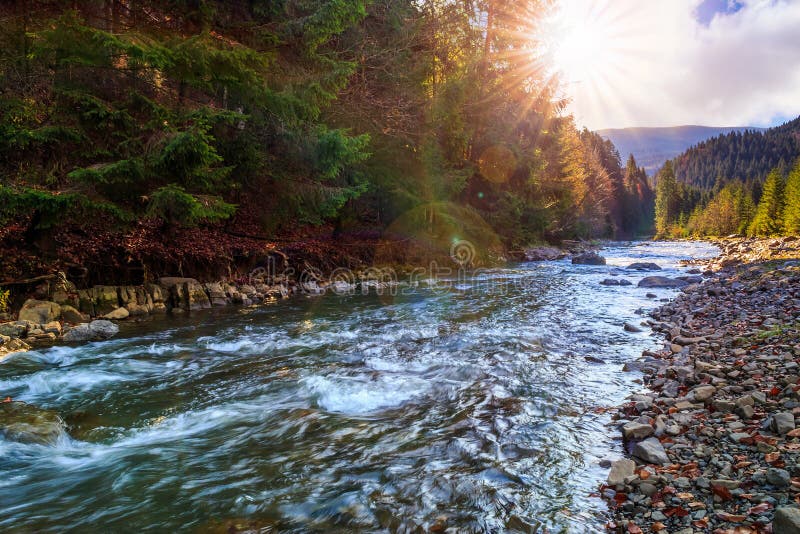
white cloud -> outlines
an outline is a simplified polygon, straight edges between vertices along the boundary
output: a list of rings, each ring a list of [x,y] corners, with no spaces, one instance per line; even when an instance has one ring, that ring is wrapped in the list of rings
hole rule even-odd
[[[571,107],[579,124],[595,129],[609,127],[697,124],[721,126],[770,125],[779,119],[800,115],[800,1],[748,0],[742,9],[734,14],[718,15],[706,26],[699,24],[694,14],[700,0],[563,0],[571,11],[592,13],[595,23],[604,26],[609,45],[597,47],[595,75],[592,79],[570,85],[566,90],[573,100]]]

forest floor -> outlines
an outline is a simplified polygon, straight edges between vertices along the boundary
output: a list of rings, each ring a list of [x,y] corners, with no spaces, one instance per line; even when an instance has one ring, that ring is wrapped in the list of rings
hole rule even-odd
[[[648,324],[666,340],[663,350],[647,352],[630,367],[642,370],[647,390],[632,396],[616,415],[630,459],[614,461],[602,493],[615,512],[609,529],[621,532],[722,533],[800,533],[800,362],[800,239],[777,239],[725,239],[718,242],[723,254],[707,263],[704,282],[686,287],[678,297],[653,312]]]

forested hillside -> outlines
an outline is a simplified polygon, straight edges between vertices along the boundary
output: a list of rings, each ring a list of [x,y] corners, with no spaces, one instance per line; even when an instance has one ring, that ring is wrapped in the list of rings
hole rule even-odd
[[[636,127],[598,130],[597,133],[613,142],[622,155],[634,154],[650,176],[654,175],[666,161],[671,160],[695,145],[703,141],[733,132],[742,132],[748,130],[760,131],[763,129],[740,127],[731,127],[725,128],[687,125],[671,127]]]
[[[558,82],[541,60],[537,33],[550,2],[414,2],[405,0],[371,3],[365,0],[185,1],[110,0],[91,2],[21,0],[0,5],[0,248],[0,278],[9,279],[69,265],[90,278],[144,276],[202,269],[230,269],[232,264],[259,259],[275,250],[311,252],[352,239],[401,239],[435,248],[457,237],[473,240],[487,256],[538,241],[580,237],[627,236],[647,229],[652,192],[634,161],[625,172],[613,145],[594,134],[577,130],[558,97]]]
[[[673,161],[667,162],[657,175],[656,226],[658,236],[716,236],[739,233],[757,236],[800,235],[800,170],[800,118],[762,133],[752,132],[727,134],[697,145]]]
[[[705,190],[714,188],[718,180],[763,181],[764,177],[774,168],[779,166],[788,167],[800,153],[800,118],[764,131],[731,132],[700,143],[675,158],[674,166],[677,179],[682,183]]]

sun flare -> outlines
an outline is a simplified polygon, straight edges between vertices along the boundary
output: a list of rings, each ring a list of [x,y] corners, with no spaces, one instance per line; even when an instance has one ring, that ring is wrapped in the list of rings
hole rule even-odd
[[[615,44],[617,30],[614,19],[609,14],[603,3],[589,0],[565,0],[560,5],[553,17],[549,42],[549,54],[553,69],[568,83],[599,83],[613,70],[619,59]]]

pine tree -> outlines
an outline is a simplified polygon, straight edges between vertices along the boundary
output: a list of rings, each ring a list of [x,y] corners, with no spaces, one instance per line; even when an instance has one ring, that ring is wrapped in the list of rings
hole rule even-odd
[[[787,178],[784,196],[784,206],[783,215],[784,233],[788,235],[800,235],[800,160],[798,160]]]
[[[679,185],[675,177],[673,165],[671,161],[667,161],[659,172],[656,186],[655,215],[656,237],[668,237],[670,226],[677,221],[680,215],[680,196]]]
[[[765,180],[761,197],[753,220],[748,229],[748,234],[754,236],[767,236],[780,234],[782,227],[783,203],[783,177],[780,168],[775,168],[769,174]]]

